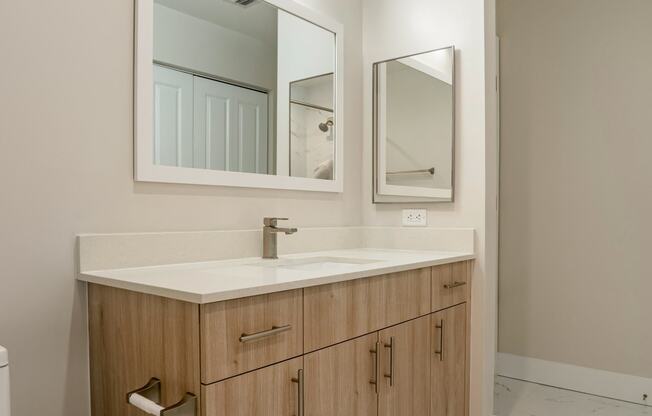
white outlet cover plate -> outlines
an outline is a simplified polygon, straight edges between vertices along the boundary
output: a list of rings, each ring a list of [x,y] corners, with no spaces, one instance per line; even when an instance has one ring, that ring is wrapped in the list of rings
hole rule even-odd
[[[414,227],[427,227],[427,209],[403,209],[402,212],[402,222],[403,226]]]

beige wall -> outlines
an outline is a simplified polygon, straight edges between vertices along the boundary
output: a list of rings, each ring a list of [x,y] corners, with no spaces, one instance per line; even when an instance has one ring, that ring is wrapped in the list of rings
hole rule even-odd
[[[499,351],[508,353],[652,378],[652,332],[649,327],[652,314],[649,250],[652,245],[652,192],[650,171],[652,150],[652,24],[652,2],[645,0],[498,0],[498,30],[501,40],[501,218]]]
[[[13,416],[87,416],[89,406],[84,286],[75,282],[74,235],[81,232],[113,232],[250,228],[259,227],[263,216],[276,215],[289,216],[296,226],[356,225],[362,223],[359,172],[361,153],[361,4],[353,0],[314,0],[304,2],[344,22],[346,30],[345,49],[345,194],[328,194],[235,189],[174,185],[134,183],[132,179],[132,110],[133,0],[40,2],[4,1],[0,2],[0,127],[0,344],[11,351]]]
[[[400,225],[402,208],[422,207],[428,209],[428,222],[430,226],[439,227],[469,226],[475,228],[477,258],[473,279],[471,370],[471,416],[487,416],[493,408],[493,368],[495,349],[495,293],[496,265],[494,259],[497,242],[495,194],[496,175],[495,80],[495,0],[363,0],[364,38],[364,167],[363,208],[365,225]],[[453,45],[456,49],[456,86],[455,203],[374,205],[371,198],[372,146],[372,66],[375,62]]]

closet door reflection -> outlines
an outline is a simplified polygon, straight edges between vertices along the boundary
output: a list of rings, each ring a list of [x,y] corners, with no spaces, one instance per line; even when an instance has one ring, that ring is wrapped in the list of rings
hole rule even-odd
[[[155,86],[154,109],[155,141],[154,156],[157,163],[162,165],[193,168],[268,174],[268,94],[196,76],[177,70],[155,65]]]
[[[240,172],[267,173],[267,132],[268,96],[264,93],[216,81],[195,77],[195,167],[200,168]]]
[[[154,160],[156,164],[168,166],[193,167],[193,76],[185,73],[158,66],[154,66]]]

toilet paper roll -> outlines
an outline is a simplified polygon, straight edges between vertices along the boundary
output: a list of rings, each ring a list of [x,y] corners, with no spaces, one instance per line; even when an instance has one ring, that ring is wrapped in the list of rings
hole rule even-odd
[[[166,409],[165,408],[154,402],[138,394],[134,393],[129,396],[129,403],[141,410],[151,415],[160,416],[162,410]]]

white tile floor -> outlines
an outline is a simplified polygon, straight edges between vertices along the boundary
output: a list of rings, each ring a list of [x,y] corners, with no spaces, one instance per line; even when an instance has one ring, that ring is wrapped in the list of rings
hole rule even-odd
[[[497,376],[495,380],[495,416],[629,416],[639,416],[652,415],[652,407],[633,404],[570,391]]]

